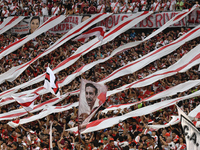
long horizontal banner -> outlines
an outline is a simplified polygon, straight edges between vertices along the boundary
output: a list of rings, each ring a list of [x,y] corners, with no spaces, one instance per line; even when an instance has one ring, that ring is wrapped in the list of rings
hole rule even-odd
[[[21,125],[24,124],[41,119],[45,117],[50,114],[55,113],[66,111],[78,106],[78,102],[75,103],[62,106],[45,106],[41,112],[39,114],[28,117],[26,117],[22,119],[8,122],[8,126],[9,125],[13,128],[18,127],[21,123]]]
[[[85,133],[92,132],[107,128],[112,127],[112,126],[117,124],[124,120],[128,119],[128,118],[141,116],[149,114],[165,108],[175,104],[180,101],[181,101],[198,96],[200,95],[200,91],[196,91],[196,92],[186,96],[181,97],[174,99],[164,101],[151,105],[137,109],[128,113],[124,115],[115,117],[102,119],[91,122],[87,125],[85,130],[81,133]]]
[[[104,19],[110,15],[112,14],[98,14],[93,16],[87,20],[83,22],[78,26],[74,27],[74,28],[64,35],[46,50],[42,53],[30,61],[26,63],[16,67],[13,67],[8,71],[0,75],[0,83],[4,82],[6,80],[11,82],[12,81],[16,79],[27,67],[40,58],[48,54],[66,42],[74,37],[87,29],[98,22]],[[44,74],[40,76],[40,77],[44,75]],[[41,81],[43,78],[39,80]],[[20,86],[22,86],[21,84]]]
[[[7,112],[6,113],[0,114],[0,121],[3,120],[10,120],[20,117],[24,116],[28,114],[26,110],[23,108],[19,109],[18,109]],[[53,98],[49,100],[34,106],[33,110],[29,112],[33,113],[36,112],[37,112],[43,109],[45,109],[43,108],[47,105],[51,106],[56,104],[61,101],[69,95],[70,94],[67,94],[63,95],[59,98]]]
[[[10,17],[6,18],[0,26],[0,34],[2,34],[7,31],[13,27],[25,18],[24,16],[13,16],[15,17]]]
[[[34,20],[38,20],[38,27],[37,29],[32,32],[31,30],[30,32],[31,34],[9,45],[3,49],[0,53],[0,59],[1,59],[5,56],[11,53],[19,48],[29,41],[41,34],[47,31],[53,27],[57,24],[61,22],[65,19],[65,16],[54,16],[50,18],[45,22],[41,25],[39,27],[39,19],[41,18],[34,19],[34,16],[32,20],[31,18],[32,23]],[[34,23],[36,23],[35,21]],[[35,27],[33,28],[35,29]]]
[[[148,28],[158,28],[165,24],[165,23],[177,14],[179,13],[179,11],[177,12],[164,12],[153,14],[146,18],[136,25],[132,27],[133,29]],[[81,23],[84,18],[87,18],[91,16],[89,15],[85,16],[78,16],[74,15],[68,17],[60,23],[48,31],[49,32],[54,34],[59,33],[61,34],[66,33],[71,29]],[[172,27],[195,27],[200,21],[200,10],[198,9],[192,12],[189,16],[182,19],[178,22],[170,26]],[[100,25],[104,26],[108,29],[110,29],[115,26],[120,22],[131,15],[132,14],[127,13],[125,14],[114,14],[101,22]],[[11,31],[12,33],[21,34],[25,34],[29,33],[30,23],[30,18],[23,19],[25,20],[17,24],[13,25],[13,27]],[[40,17],[41,19],[41,23],[45,22],[49,17],[47,16],[43,16],[45,17]],[[10,18],[12,17],[7,17]]]
[[[170,96],[175,95],[179,92],[183,92],[188,90],[196,86],[200,85],[200,80],[191,80],[186,82],[185,82],[170,88],[158,93],[151,96],[147,98],[143,99],[142,100],[137,102],[124,104],[116,105],[112,105],[102,111],[103,112],[107,113],[109,111],[114,110],[127,108],[140,103],[150,101],[156,100],[162,98],[164,98]],[[107,96],[113,95],[111,91],[108,91],[107,94]]]
[[[98,40],[98,38],[96,38],[78,48],[74,54],[68,58],[66,59],[53,69],[53,72],[56,73],[68,67],[78,60],[80,57],[86,54],[97,47],[106,43],[112,40],[119,35],[124,32],[131,28],[132,24],[136,24],[153,13],[151,10],[151,12],[145,11],[146,12],[141,12],[134,14],[120,23],[118,25],[108,32],[106,32],[104,37],[103,41]],[[46,74],[42,74],[29,81],[11,89],[0,94],[0,97],[2,97],[11,93],[13,93],[19,89],[20,88],[24,88],[28,86],[32,85],[41,81],[44,80],[44,75]],[[56,48],[60,46],[61,44],[67,37],[61,37],[64,39],[57,43],[56,42],[54,46],[48,49],[49,50],[55,49]],[[11,81],[15,78],[17,77],[15,76],[14,75],[11,79]],[[26,62],[26,66],[23,67],[27,67],[28,64]],[[23,71],[23,68],[20,69]],[[90,23],[91,25],[94,21],[91,23]],[[78,31],[75,33],[79,33]],[[85,22],[84,20],[83,24]],[[46,49],[45,53],[47,51]],[[6,76],[3,77],[6,78]]]

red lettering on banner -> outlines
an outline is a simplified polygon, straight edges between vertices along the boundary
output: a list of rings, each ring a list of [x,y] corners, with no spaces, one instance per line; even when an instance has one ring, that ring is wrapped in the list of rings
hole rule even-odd
[[[148,27],[153,27],[153,23],[151,19],[152,18],[153,20],[153,16],[151,15],[148,17],[147,18],[148,23],[147,21],[148,25]],[[151,25],[149,23],[150,21]]]
[[[66,24],[66,30],[69,30],[69,24]]]
[[[197,10],[196,13],[196,18],[195,23],[199,23],[200,14],[200,10]]]
[[[71,23],[70,25],[70,29],[74,28],[73,27]]]
[[[160,25],[161,27],[162,25],[161,21],[163,17],[162,16],[161,14],[156,14],[156,27],[159,27],[158,22]],[[160,16],[160,19],[157,18]]]
[[[114,25],[117,25],[119,22],[120,15],[117,16],[117,20],[115,20],[115,14],[114,16],[114,20],[113,18],[114,22]]]
[[[122,22],[125,18],[129,18],[127,17],[129,16],[125,15],[123,16],[122,17]]]
[[[174,23],[174,26],[181,26],[181,21],[180,21],[176,23]],[[178,12],[177,14],[175,11],[174,16],[178,14]]]
[[[140,27],[147,27],[148,23],[147,25],[147,20],[146,19],[140,22]],[[144,25],[143,21],[144,23],[146,20],[146,25]]]
[[[101,26],[105,26],[106,28],[106,19],[105,19],[100,22]]]
[[[62,30],[65,30],[65,24],[62,24]]]
[[[190,13],[189,16],[188,22],[190,23],[194,23],[194,18],[192,17],[192,13]]]
[[[76,17],[75,22],[75,24],[79,25],[78,24],[78,17]]]
[[[75,21],[73,16],[72,19],[72,23],[76,22]]]
[[[113,26],[113,20],[112,16],[109,16],[108,19],[107,27],[110,28],[114,27]]]
[[[58,24],[58,31],[61,31],[61,24]]]
[[[165,13],[163,13],[163,24],[165,24],[166,23],[165,18]]]

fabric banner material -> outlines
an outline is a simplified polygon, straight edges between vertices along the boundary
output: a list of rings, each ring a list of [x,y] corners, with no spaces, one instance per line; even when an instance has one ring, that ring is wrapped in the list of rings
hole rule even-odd
[[[129,74],[134,73],[134,72],[139,70],[150,63],[160,58],[169,54],[175,50],[186,42],[196,38],[199,35],[200,31],[200,25],[198,26],[189,32],[180,37],[174,41],[153,51],[134,61],[129,63],[122,67],[114,71],[109,75],[105,78],[100,81],[100,83],[105,83],[112,80],[125,75]]]
[[[35,58],[28,62],[19,66],[11,68],[10,70],[0,76],[0,83],[4,82],[6,80],[11,82],[12,81],[16,79],[27,67],[38,59],[46,55],[54,50],[66,42],[74,37],[87,29],[93,25],[104,19],[110,15],[112,15],[107,13],[108,14],[100,14],[94,15],[90,18],[81,23],[79,26],[77,26],[64,35],[57,41],[46,50]],[[10,89],[9,92],[6,92],[5,90],[6,95],[9,93],[13,93],[19,89],[22,88],[29,86],[42,81],[45,77],[45,73],[44,73],[31,80],[30,81],[13,88],[14,89]],[[74,55],[67,59],[67,61],[71,60],[74,56]],[[5,96],[4,94],[0,94],[0,97],[4,95]],[[56,73],[55,70],[54,73]]]
[[[164,101],[156,103],[155,104],[140,108],[130,112],[124,115],[115,117],[102,119],[91,122],[87,125],[85,130],[81,133],[85,133],[92,132],[107,128],[112,127],[112,126],[117,124],[124,120],[128,119],[128,118],[141,116],[149,114],[157,111],[164,108],[168,107],[172,105],[175,105],[177,102],[185,100],[190,98],[195,97],[200,95],[200,91],[196,91],[198,92],[192,93],[192,94],[181,97],[174,99]],[[70,129],[69,130],[70,132]]]
[[[103,41],[99,41],[98,38],[96,38],[78,48],[74,54],[62,62],[56,67],[53,70],[54,73],[56,73],[68,67],[78,60],[81,56],[85,55],[85,54],[101,45],[102,45],[112,40],[117,36],[126,31],[134,24],[138,23],[139,22],[153,13],[152,11],[150,12],[146,11],[148,12],[139,12],[135,14],[134,14],[120,23],[115,27],[105,34]],[[35,78],[25,83],[11,89],[0,94],[0,97],[7,95],[11,92],[12,93],[16,91],[20,88],[24,88],[28,86],[32,85],[41,81],[44,80],[44,75],[46,74],[41,74]],[[61,39],[45,51],[45,54],[39,56],[41,57],[45,55],[47,51],[58,48],[60,46],[65,42],[66,42],[67,37],[64,37],[64,35]],[[87,23],[86,25],[92,25],[93,22],[94,24],[100,21],[101,20],[91,20],[87,22],[87,20],[82,23],[88,22]],[[30,63],[35,61],[31,61],[27,63],[22,67],[20,68],[20,72],[22,72],[25,70],[25,66],[27,68]],[[14,76],[9,79],[6,80],[10,81],[13,81],[20,73],[18,72],[14,75],[14,72],[12,72],[12,76],[13,74]],[[86,27],[81,25],[81,28],[78,30],[73,34],[72,35],[71,29],[68,33],[70,32],[70,36],[74,35],[75,37],[75,33],[79,34],[82,28]],[[6,79],[6,75],[4,75],[3,79]],[[38,56],[35,60],[36,60],[40,57]],[[102,13],[97,15],[101,15],[102,17]],[[71,39],[72,37],[68,38]],[[10,71],[9,75],[11,73]]]
[[[144,78],[133,82],[111,91],[112,93],[113,94],[118,93],[118,92],[126,90],[130,88],[134,88],[143,87],[151,84],[161,79],[174,75],[178,72],[181,73],[185,72],[192,67],[198,64],[199,64],[200,60],[200,53],[198,50],[200,47],[200,45],[198,45],[190,51],[174,64],[167,68],[168,69],[164,69],[154,72],[154,73],[149,75]],[[199,32],[200,30],[199,30],[200,28],[198,28]],[[105,82],[101,82],[99,83],[103,83]]]
[[[25,124],[36,120],[41,119],[45,117],[50,114],[55,113],[66,111],[78,106],[78,102],[72,104],[70,104],[63,106],[45,106],[41,112],[39,114],[31,116],[32,117],[26,117],[22,119],[13,121],[10,121],[8,124],[12,127],[14,128],[20,125],[21,124]]]
[[[191,112],[187,115],[193,118],[198,118],[196,119],[200,118],[200,106],[199,104],[196,108],[191,111]]]
[[[61,22],[65,19],[65,16],[54,16],[50,18],[40,26],[38,24],[38,28],[31,34],[13,43],[9,45],[0,52],[0,59],[16,50],[29,41],[41,34],[47,31],[51,28],[57,24]]]
[[[98,37],[99,40],[102,41],[106,30],[107,29],[103,26],[99,26],[94,28],[93,28],[77,37],[74,39],[72,40],[75,41],[86,42],[90,37],[94,36]]]
[[[180,121],[180,117],[178,116],[170,116],[173,118],[170,120],[171,121],[164,125],[148,125],[149,129],[152,130],[156,130],[156,131],[162,128],[166,128],[170,126],[172,126],[179,123]]]
[[[186,140],[187,150],[199,150],[200,148],[200,132],[198,130],[191,121],[186,118],[185,117],[181,115],[181,123],[185,137]]]
[[[179,92],[183,92],[188,90],[200,84],[200,80],[192,80],[185,82],[171,88],[167,89],[163,91],[153,95],[147,98],[143,99],[140,101],[132,103],[122,104],[116,105],[112,105],[102,111],[103,112],[105,113],[112,110],[122,109],[130,107],[134,105],[139,104],[143,102],[151,101],[156,100],[162,98],[163,98],[177,94]],[[109,96],[113,95],[112,91],[108,91],[107,94],[107,96]]]
[[[0,26],[0,34],[2,34],[13,27],[25,18],[24,16],[12,16],[14,17],[10,17],[6,18]]]
[[[87,124],[88,124],[90,120],[101,105],[105,102],[106,98],[107,88],[105,85],[96,83],[94,82],[88,81],[84,79],[82,79],[81,82],[80,92],[79,99],[78,120],[79,126],[83,128],[81,128],[83,131],[84,127],[81,126]]]
[[[12,96],[26,111],[30,111],[33,110],[34,104],[34,102],[39,95],[35,94],[33,96],[25,97],[27,96],[23,97]]]
[[[28,114],[26,110],[23,109],[25,108],[23,108],[14,110],[1,114],[0,115],[0,121],[3,120],[10,120],[20,117],[24,116]],[[44,109],[44,108],[46,105],[51,106],[56,104],[61,101],[69,95],[67,94],[63,95],[62,94],[61,98],[53,98],[40,104],[34,106],[33,110],[29,112],[33,113],[36,112],[37,112],[43,109]]]
[[[60,97],[60,93],[58,85],[57,79],[50,68],[48,66],[47,68],[45,77],[44,86],[45,88],[53,94],[58,97]]]

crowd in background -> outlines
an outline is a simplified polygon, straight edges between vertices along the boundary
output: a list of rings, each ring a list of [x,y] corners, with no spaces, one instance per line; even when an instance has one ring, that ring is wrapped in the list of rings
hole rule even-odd
[[[165,124],[169,122],[172,115],[178,115],[175,105],[171,106],[145,116],[129,118],[112,127],[91,133],[79,135],[65,130],[79,125],[77,116],[78,110],[78,106],[68,111],[49,115],[41,119],[12,129],[7,123],[9,121],[0,121],[0,150],[44,150],[49,149],[49,137],[50,121],[53,121],[53,150],[129,150],[186,150],[186,143],[180,123],[157,131],[153,131],[148,128],[148,125]],[[165,11],[174,11],[192,7],[197,2],[193,1],[168,1],[164,0],[158,1],[140,1],[136,0],[130,1],[97,1],[93,0],[89,1],[26,1],[7,0],[9,1],[1,1],[1,16],[4,17],[17,15],[30,16],[67,14],[89,14],[106,12],[121,13],[125,13],[136,12],[146,10],[152,10],[156,12]],[[158,81],[148,86],[139,88],[129,89],[108,97],[105,103],[91,120],[94,120],[122,115],[134,110],[159,102],[187,95],[199,90],[200,86],[197,86],[189,90],[177,94],[153,101],[148,102],[144,102],[122,110],[120,109],[102,114],[102,110],[112,105],[131,103],[136,102],[184,82],[199,79],[200,73],[197,66],[193,67],[185,73],[178,73],[172,76]],[[138,59],[156,49],[172,42],[189,31],[189,28],[170,28],[137,46],[116,55],[104,63],[98,64],[75,79],[69,84],[60,88],[61,95],[79,89],[81,78],[97,82],[109,75],[115,70],[133,61]],[[48,65],[53,69],[61,62],[71,56],[83,43],[70,40],[52,52],[36,61],[32,64],[16,79],[12,82],[6,81],[0,85],[0,93],[28,81],[45,72]],[[80,58],[72,65],[56,74],[59,81],[63,79],[84,65],[109,56],[114,49],[129,42],[140,41],[156,30],[148,29],[144,31],[131,29],[106,44],[91,51]],[[170,54],[159,59],[151,63],[139,70],[131,74],[116,79],[106,83],[108,90],[112,90],[145,77],[159,70],[169,67],[175,63],[192,49],[200,43],[199,37],[184,44]],[[10,68],[26,63],[37,56],[64,35],[58,34],[45,33],[28,42],[18,49],[0,60],[0,74],[7,72]],[[200,104],[199,96],[177,103],[186,114],[187,114]],[[22,38],[20,35],[4,34],[0,36],[0,51],[12,43]],[[79,95],[70,95],[55,106],[60,106],[79,101]],[[10,104],[0,107],[0,112],[5,113],[22,107],[15,102]],[[35,101],[35,105],[39,104],[54,98],[54,94],[48,93],[41,96]],[[18,92],[34,89],[44,85],[43,81],[20,90]],[[40,113],[39,112],[33,113],[29,113],[28,116]],[[7,16],[3,15],[5,11],[8,11]]]
[[[25,0],[21,1],[17,0],[4,0],[0,2],[1,12],[1,17],[16,16],[49,16],[53,15],[84,14],[91,14],[108,12],[117,13],[129,13],[148,10],[157,12],[170,11],[179,11],[183,9],[187,9],[192,7],[194,4],[198,4],[198,1],[190,0],[192,1],[180,0],[125,0],[117,0],[119,1],[113,0],[73,0],[42,0]]]
[[[91,150],[100,149],[109,150],[113,149],[150,150],[158,150],[162,149],[167,150],[176,149],[178,150],[185,149],[185,139],[180,124],[156,131],[150,131],[147,125],[152,124],[165,124],[171,120],[170,115],[178,115],[174,105],[151,114],[139,117],[130,118],[110,128],[92,133],[82,135],[79,137],[74,133],[64,130],[77,126],[78,122],[77,115],[78,107],[64,112],[50,115],[37,121],[22,125],[14,129],[7,124],[8,121],[0,121],[1,138],[0,138],[1,150],[25,149],[44,149],[49,147],[49,122],[53,121],[53,144],[54,150],[58,149],[79,150],[87,149]],[[152,95],[189,80],[194,80],[199,79],[200,72],[198,70],[198,66],[194,66],[185,73],[179,73],[173,76],[158,81],[148,86],[134,89],[129,89],[108,97],[106,102],[92,119],[93,120],[122,115],[136,109],[162,101],[177,97],[187,95],[199,90],[200,86],[195,87],[189,90],[170,97],[163,98],[155,101],[143,102],[139,104],[123,110],[111,111],[107,113],[101,113],[102,110],[112,105],[130,103],[139,101]],[[168,44],[189,31],[189,28],[181,28],[176,30],[169,29],[160,33],[153,38],[137,46],[114,56],[106,62],[95,66],[78,77],[69,84],[61,88],[61,95],[74,90],[79,89],[81,77],[85,79],[97,82],[104,78],[117,69],[139,58],[160,47]],[[13,82],[5,82],[0,85],[0,91],[2,92],[20,84],[24,83],[45,72],[49,62],[51,69],[55,67],[61,62],[70,56],[84,43],[73,41],[69,41],[49,54],[38,60],[31,65]],[[140,30],[135,30],[131,29],[104,45],[95,49],[83,56],[74,64],[56,74],[58,80],[61,80],[82,66],[102,58],[109,56],[112,51],[118,47],[129,42],[138,41],[143,39],[155,30],[147,30],[143,32]],[[166,68],[175,63],[184,55],[200,43],[200,37],[186,43],[177,49],[172,53],[151,63],[145,67],[133,73],[116,79],[106,83],[108,90],[112,90],[137,80],[142,79],[148,75],[162,69]],[[27,43],[17,50],[10,54],[0,60],[1,65],[0,68],[1,74],[7,71],[14,66],[17,66],[31,60],[46,49],[62,36],[61,34],[54,35],[47,33],[41,35]],[[199,97],[195,97],[178,103],[184,112],[188,113],[199,105]],[[20,39],[20,35],[5,34],[1,36],[1,50],[13,42]],[[69,96],[55,105],[60,106],[79,101],[79,96],[75,95]],[[1,107],[1,113],[3,113],[21,108],[16,102]],[[52,94],[48,93],[39,97],[35,104],[44,102],[54,97]],[[43,86],[43,82],[41,82],[18,91],[19,92],[34,89],[39,86]],[[33,115],[29,112],[28,116]]]

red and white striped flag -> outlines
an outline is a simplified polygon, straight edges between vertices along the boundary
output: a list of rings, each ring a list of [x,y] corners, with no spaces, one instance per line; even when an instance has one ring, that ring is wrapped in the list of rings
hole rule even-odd
[[[60,94],[57,80],[52,70],[48,67],[47,68],[45,77],[44,86],[45,88],[50,91],[50,92],[58,97],[60,97]]]
[[[39,95],[37,94],[32,95],[34,96],[28,96],[30,97],[25,96],[27,97],[22,97],[12,96],[26,111],[31,111],[32,110],[34,106],[34,102],[37,98]]]
[[[85,42],[90,38],[88,37],[94,36],[98,37],[98,38],[101,42],[103,40],[106,29],[107,28],[103,26],[100,26],[93,28],[90,30],[84,33],[77,37],[72,41],[76,41]]]

